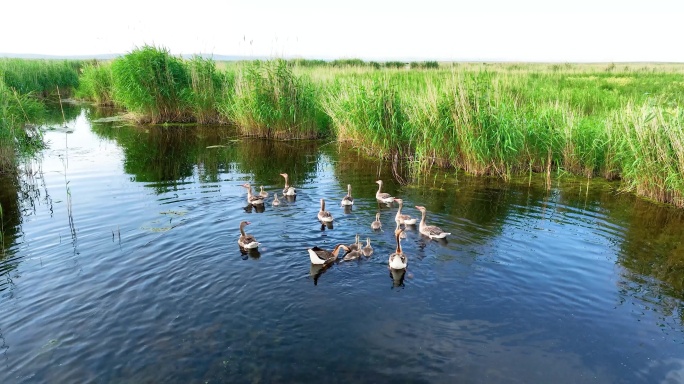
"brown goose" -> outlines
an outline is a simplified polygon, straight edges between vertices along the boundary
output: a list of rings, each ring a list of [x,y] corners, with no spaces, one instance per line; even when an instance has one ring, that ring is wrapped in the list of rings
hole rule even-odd
[[[451,234],[442,230],[442,229],[436,226],[430,226],[426,225],[426,208],[422,206],[415,206],[422,214],[422,218],[419,226],[419,230],[421,234],[427,236],[431,239],[441,239]]]
[[[380,201],[389,204],[391,203],[396,199],[388,193],[385,193],[381,192],[382,184],[383,184],[382,180],[377,180],[376,182],[379,186],[378,190],[376,193],[376,199]]]
[[[400,241],[400,234],[405,230],[402,228],[395,230],[396,248],[394,253],[390,254],[389,259],[389,268],[396,270],[405,269],[408,263],[407,256],[403,252],[401,248]]]
[[[402,214],[401,212],[403,205],[403,200],[398,198],[394,199],[399,205],[399,207],[397,213],[395,217],[395,221],[399,224],[410,225],[415,225],[417,221],[417,219],[412,217],[408,215]]]
[[[264,186],[260,186],[260,191],[259,196],[265,199],[269,196],[269,193],[265,191],[264,190]]]
[[[247,221],[242,221],[239,227],[241,235],[238,240],[238,245],[243,249],[255,249],[260,245],[253,236],[245,233],[244,228],[247,225],[252,224]]]
[[[248,182],[242,185],[242,186],[247,189],[248,196],[247,197],[247,202],[250,204],[255,205],[259,205],[264,203],[264,199],[262,197],[253,195],[252,192],[251,186]]]
[[[319,221],[323,222],[324,223],[329,223],[333,221],[333,217],[329,211],[325,211],[325,201],[321,197],[320,202],[321,206],[320,211],[319,211],[317,216]]]
[[[355,238],[355,243],[349,245],[348,248],[351,250],[349,251],[358,250],[360,247],[360,241],[359,243],[360,236],[357,234]]]
[[[352,185],[348,184],[347,189],[347,195],[342,198],[341,205],[344,206],[349,206],[353,205],[353,198],[351,195],[351,186]]]
[[[369,257],[373,254],[373,249],[370,243],[370,238],[367,238],[366,245],[366,246],[362,248],[362,252],[364,256]]]
[[[284,196],[295,196],[296,194],[295,188],[289,185],[288,177],[288,173],[283,173],[279,174],[285,179],[285,185],[282,193],[283,193]]]
[[[273,206],[279,206],[281,203],[278,197],[277,193],[274,193],[274,199],[272,203]]]
[[[342,244],[338,244],[332,251],[328,251],[320,248],[316,246],[307,250],[309,254],[311,263],[317,265],[324,264],[335,261],[337,259],[340,249],[345,249],[345,251],[349,251],[348,247]]]
[[[381,229],[382,225],[380,221],[380,212],[376,213],[376,220],[371,223],[371,227],[373,230],[377,230]]]

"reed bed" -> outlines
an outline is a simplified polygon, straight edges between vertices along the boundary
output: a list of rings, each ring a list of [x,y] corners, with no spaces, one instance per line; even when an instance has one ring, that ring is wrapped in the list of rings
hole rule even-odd
[[[74,89],[78,88],[79,82],[79,69],[83,63],[81,61],[67,60],[39,60],[17,59],[0,59],[0,80],[7,86],[15,90],[21,94],[31,94],[36,97],[41,97],[45,98],[56,95],[58,89],[61,91],[62,97],[68,97]]]
[[[107,62],[86,63],[81,70],[79,85],[75,95],[77,98],[90,100],[99,105],[110,106],[114,105],[113,88],[113,76],[111,63]]]
[[[218,108],[225,119],[235,124],[242,135],[282,139],[307,139],[321,137],[327,133],[329,123],[327,116],[320,107],[320,90],[307,76],[297,76],[283,59],[264,62],[256,61],[237,68],[232,76],[226,76],[231,79],[231,86],[227,86],[224,99]]]
[[[376,157],[408,159],[417,172],[433,166],[462,169],[471,174],[509,179],[518,174],[537,172],[547,175],[570,173],[591,177],[601,176],[611,179],[622,179],[624,188],[650,198],[684,207],[684,182],[681,151],[682,119],[678,106],[684,103],[684,67],[672,64],[618,64],[436,63],[368,63],[354,58],[329,62],[317,60],[276,60],[221,64],[218,70],[212,60],[173,58],[166,51],[146,46],[114,61],[112,68],[114,102],[147,118],[141,120],[152,122],[190,121],[234,124],[242,135],[283,139],[313,138],[331,135]],[[136,81],[123,81],[134,75]],[[137,97],[124,97],[126,92]]]

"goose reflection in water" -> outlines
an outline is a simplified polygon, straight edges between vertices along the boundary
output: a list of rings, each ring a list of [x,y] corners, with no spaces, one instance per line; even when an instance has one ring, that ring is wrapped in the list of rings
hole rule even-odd
[[[266,205],[262,204],[255,205],[250,204],[244,207],[245,212],[250,213],[254,212],[253,211],[257,213],[263,213],[265,210],[265,206]]]
[[[261,256],[260,250],[256,249],[250,249],[248,250],[244,249],[240,249],[241,256],[242,260],[252,259],[255,260],[259,259]]]
[[[327,229],[332,230],[334,227],[333,222],[329,222],[325,223],[321,223],[320,231],[325,231]]]
[[[389,268],[390,272],[390,276],[392,280],[393,284],[391,288],[404,287],[404,280],[406,273],[406,269],[400,269],[400,270]]]
[[[318,280],[322,274],[330,268],[334,263],[335,262],[329,262],[331,263],[321,264],[311,264],[310,271],[310,275],[313,279],[314,285],[317,285],[318,281]]]

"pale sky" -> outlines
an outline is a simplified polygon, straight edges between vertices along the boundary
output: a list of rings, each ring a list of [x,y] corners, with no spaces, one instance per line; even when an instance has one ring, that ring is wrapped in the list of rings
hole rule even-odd
[[[430,0],[396,1],[348,0],[335,2],[294,0],[290,1],[267,0],[257,1],[230,0],[224,1],[201,0],[174,2],[170,1],[120,0],[105,2],[78,0],[6,0],[0,9],[0,53],[25,53],[55,55],[79,55],[125,53],[145,44],[167,47],[174,54],[205,53],[219,55],[324,58],[361,58],[365,60],[480,60],[573,62],[578,61],[657,61],[684,62],[684,0],[524,0],[444,1]]]

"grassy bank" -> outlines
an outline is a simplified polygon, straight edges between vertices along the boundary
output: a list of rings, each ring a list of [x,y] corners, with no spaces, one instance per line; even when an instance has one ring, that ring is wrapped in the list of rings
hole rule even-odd
[[[82,65],[81,61],[51,60],[0,59],[0,172],[13,171],[17,154],[29,156],[36,151],[44,146],[41,133],[35,126],[43,122],[45,114],[45,102],[69,97],[78,86],[79,77],[79,70]]]
[[[515,175],[540,171],[549,177],[567,172],[592,177],[621,178],[625,189],[659,201],[684,206],[683,154],[681,149],[682,113],[679,107],[684,100],[684,66],[662,65],[471,63],[368,63],[354,59],[329,62],[310,60],[222,63],[218,68],[212,60],[184,60],[152,47],[145,47],[111,63],[113,101],[121,106],[147,117],[148,122],[189,121],[234,124],[243,135],[286,139],[334,136],[340,141],[346,141],[374,156],[408,159],[416,170],[437,166],[459,168],[476,175],[491,175],[507,179]],[[124,83],[137,74],[141,76],[134,82]],[[144,53],[156,59],[143,58]]]

